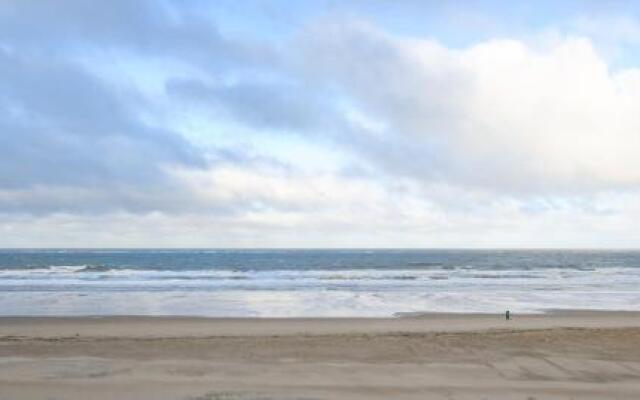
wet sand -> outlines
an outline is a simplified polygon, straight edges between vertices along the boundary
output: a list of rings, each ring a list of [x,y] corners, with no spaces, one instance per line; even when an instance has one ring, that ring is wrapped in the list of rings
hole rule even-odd
[[[0,399],[222,399],[226,400],[327,399],[640,399],[640,314],[623,312],[594,312],[574,311],[537,315],[515,315],[513,320],[505,321],[502,315],[431,314],[389,319],[223,319],[164,317],[10,317],[0,318]]]

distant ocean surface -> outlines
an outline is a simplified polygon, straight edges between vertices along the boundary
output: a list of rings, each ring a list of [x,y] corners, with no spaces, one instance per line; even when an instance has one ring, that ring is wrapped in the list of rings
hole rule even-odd
[[[0,250],[0,315],[179,315],[234,317],[391,316],[400,313],[429,312],[502,312],[507,309],[516,312],[540,312],[550,309],[640,310],[640,251],[472,250]]]

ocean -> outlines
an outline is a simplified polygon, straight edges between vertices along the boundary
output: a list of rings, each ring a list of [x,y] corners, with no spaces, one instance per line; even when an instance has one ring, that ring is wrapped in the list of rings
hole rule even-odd
[[[42,250],[0,250],[0,315],[168,315],[234,317],[372,317],[425,312],[465,312],[492,313],[505,311],[534,313],[560,309],[640,310],[640,251],[528,250],[211,250]]]

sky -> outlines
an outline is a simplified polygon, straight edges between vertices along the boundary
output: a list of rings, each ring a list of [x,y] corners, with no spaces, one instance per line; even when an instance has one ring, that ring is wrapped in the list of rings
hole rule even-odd
[[[640,4],[632,1],[337,1],[171,1],[5,0],[0,3],[0,247],[184,247],[213,248],[314,247],[378,248],[640,248]]]

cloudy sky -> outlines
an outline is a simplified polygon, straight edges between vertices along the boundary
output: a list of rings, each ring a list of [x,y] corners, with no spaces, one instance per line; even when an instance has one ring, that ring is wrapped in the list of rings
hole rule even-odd
[[[305,1],[51,1],[5,0],[0,5],[0,247],[636,247],[640,247],[640,7],[634,2],[568,1]]]

